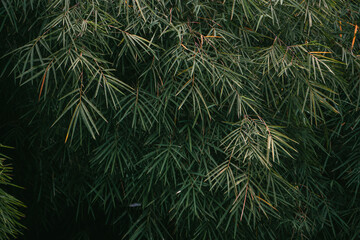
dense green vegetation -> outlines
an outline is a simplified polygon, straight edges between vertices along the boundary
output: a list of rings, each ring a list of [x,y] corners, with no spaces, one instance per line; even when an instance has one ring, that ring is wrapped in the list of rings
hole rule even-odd
[[[12,177],[11,179],[12,168],[10,164],[8,163],[9,159],[7,156],[0,152],[0,239],[7,239],[11,236],[15,236],[20,233],[20,231],[23,227],[19,221],[23,214],[18,209],[25,206],[13,196],[7,192],[5,188],[9,186],[16,187],[11,183]],[[1,152],[4,148],[10,148],[0,144],[0,148]]]
[[[358,0],[165,0],[1,0],[0,10],[1,102],[0,143],[16,147],[7,154],[13,158],[15,184],[25,188],[8,190],[28,207],[19,209],[27,216],[20,222],[28,229],[22,230],[24,239],[358,239],[360,234],[360,39],[359,34],[360,4]]]

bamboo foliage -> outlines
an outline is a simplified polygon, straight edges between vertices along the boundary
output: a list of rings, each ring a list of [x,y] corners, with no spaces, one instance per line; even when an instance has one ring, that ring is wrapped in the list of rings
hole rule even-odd
[[[359,113],[359,42],[358,35],[359,3],[355,1],[331,0],[288,0],[228,0],[224,1],[136,0],[105,1],[101,0],[42,0],[20,1],[2,0],[0,32],[8,39],[1,39],[2,64],[1,84],[17,91],[4,91],[4,98],[16,111],[20,120],[12,125],[12,116],[6,117],[1,128],[7,131],[3,139],[25,147],[31,154],[31,164],[22,160],[24,178],[32,181],[17,180],[34,191],[27,205],[31,211],[39,210],[39,227],[31,228],[39,235],[43,234],[40,226],[46,226],[49,233],[57,227],[46,220],[54,213],[58,219],[72,222],[97,223],[95,228],[78,233],[76,227],[67,231],[63,238],[90,236],[104,227],[108,235],[129,239],[352,239],[358,238],[360,232],[359,211]],[[65,206],[77,214],[72,218],[67,218],[60,211]],[[4,112],[11,111],[5,105]]]
[[[4,161],[8,161],[10,159],[5,155],[0,152],[0,182],[1,186],[0,191],[1,196],[0,203],[0,239],[9,239],[19,234],[24,226],[20,223],[20,219],[24,216],[19,209],[24,207],[23,203],[13,196],[14,195],[9,194],[6,188],[8,186],[14,187],[15,185],[11,184],[12,179],[11,175],[12,171],[11,165]],[[10,147],[0,144],[2,150]]]

